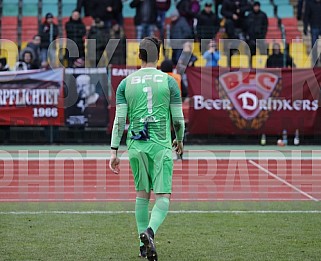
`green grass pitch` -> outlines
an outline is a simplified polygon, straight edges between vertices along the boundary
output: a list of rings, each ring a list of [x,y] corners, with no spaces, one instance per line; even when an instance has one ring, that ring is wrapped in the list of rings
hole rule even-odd
[[[192,210],[205,211],[201,213],[183,213],[171,212],[157,233],[156,238],[159,260],[163,261],[198,260],[245,260],[320,260],[321,254],[321,203],[305,202],[258,202],[172,203],[171,211]],[[33,260],[68,260],[72,261],[89,260],[138,260],[138,239],[133,211],[134,203],[0,203],[0,261]],[[269,211],[258,214],[258,210]],[[127,214],[123,211],[132,211]],[[233,212],[239,210],[246,212]]]

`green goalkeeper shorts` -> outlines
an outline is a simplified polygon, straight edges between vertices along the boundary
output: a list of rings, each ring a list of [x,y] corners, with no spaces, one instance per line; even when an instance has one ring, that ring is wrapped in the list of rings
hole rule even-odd
[[[173,164],[172,153],[171,149],[165,147],[150,141],[134,141],[131,145],[128,151],[131,168],[133,173],[136,191],[145,191],[148,193],[152,190],[156,193],[172,193],[172,184]]]

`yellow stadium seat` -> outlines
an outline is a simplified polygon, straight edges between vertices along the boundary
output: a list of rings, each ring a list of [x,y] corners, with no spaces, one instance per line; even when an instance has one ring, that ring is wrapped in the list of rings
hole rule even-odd
[[[240,68],[247,68],[251,67],[249,65],[249,58],[248,56],[243,54],[244,55],[233,55],[231,58],[231,67]]]
[[[220,59],[219,59],[218,63],[220,67],[228,67],[228,60],[226,55],[221,55]]]
[[[307,54],[299,53],[295,54],[295,52],[293,56],[292,56],[294,64],[295,64],[296,68],[311,68],[311,60],[309,56]]]
[[[255,68],[264,68],[266,67],[266,63],[268,56],[266,55],[253,55],[252,58],[252,67]]]
[[[1,48],[0,51],[1,55],[0,56],[3,57],[7,58],[7,63],[11,69],[14,68],[15,65],[19,57],[19,52],[16,43],[12,42],[13,41],[1,39],[0,48]]]
[[[126,62],[128,66],[135,66],[140,65],[139,56],[138,58],[139,48],[139,42],[137,41],[127,41],[127,57]]]

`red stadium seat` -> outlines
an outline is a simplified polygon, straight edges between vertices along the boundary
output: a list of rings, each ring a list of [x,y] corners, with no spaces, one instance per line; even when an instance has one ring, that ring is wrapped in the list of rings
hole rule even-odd
[[[17,40],[17,24],[18,22],[17,17],[12,16],[5,16],[7,17],[2,17],[2,27],[1,38],[3,39],[7,39],[16,42]]]
[[[33,37],[34,35],[38,33],[38,18],[36,17],[22,17],[22,41],[30,41]]]

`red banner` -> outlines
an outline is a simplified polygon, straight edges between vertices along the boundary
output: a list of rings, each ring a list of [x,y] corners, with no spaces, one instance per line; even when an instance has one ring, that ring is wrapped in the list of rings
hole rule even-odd
[[[30,71],[2,73],[0,75],[0,125],[44,126],[49,125],[60,126],[64,124],[63,88],[63,69],[57,69],[59,70],[47,71]]]
[[[321,134],[321,120],[320,97],[321,69],[276,69],[252,70],[230,70],[226,68],[190,68],[187,72],[189,96],[191,101],[189,115],[189,124],[188,129],[190,134],[254,135],[258,134],[279,135],[284,128],[292,135],[297,128],[303,135],[310,135]]]

